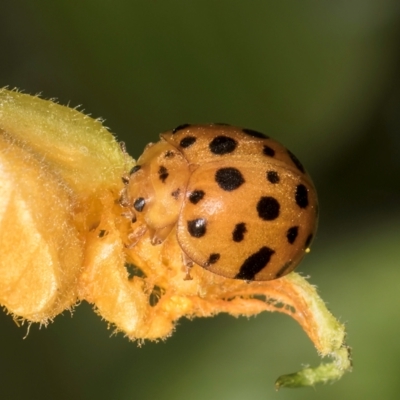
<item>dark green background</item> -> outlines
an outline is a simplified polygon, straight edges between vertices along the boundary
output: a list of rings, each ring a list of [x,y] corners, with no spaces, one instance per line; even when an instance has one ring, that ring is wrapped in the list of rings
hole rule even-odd
[[[18,87],[32,94],[41,92],[45,98],[57,97],[62,104],[79,105],[94,117],[102,117],[118,138],[127,142],[130,153],[137,158],[148,141],[156,141],[158,133],[185,122],[226,122],[263,131],[287,145],[307,167],[318,189],[321,206],[320,228],[312,250],[298,269],[316,284],[332,312],[347,325],[348,341],[354,351],[354,371],[335,384],[306,389],[274,391],[273,382],[278,375],[298,370],[303,363],[315,364],[319,361],[314,348],[298,325],[285,315],[265,314],[249,320],[225,316],[193,321],[182,320],[173,336],[164,343],[151,343],[139,348],[121,335],[114,335],[86,303],[77,307],[72,318],[67,311],[46,329],[33,325],[26,339],[27,327],[18,328],[6,313],[0,315],[0,381],[1,399],[210,399],[398,399],[400,390],[400,82],[400,6],[396,0],[312,1],[165,0],[129,1],[78,1],[14,0],[0,5],[0,86]]]

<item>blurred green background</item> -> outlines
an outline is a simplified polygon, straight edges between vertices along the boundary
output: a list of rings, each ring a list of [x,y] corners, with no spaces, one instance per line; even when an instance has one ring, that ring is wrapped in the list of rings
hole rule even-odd
[[[281,374],[297,371],[303,365],[320,362],[310,341],[296,323],[284,315],[264,314],[249,320],[221,315],[213,319],[181,320],[174,335],[164,343],[149,343],[140,348],[120,335],[115,336],[87,304],[80,304],[71,316],[67,311],[46,329],[33,324],[26,339],[27,326],[18,329],[10,316],[0,314],[0,373],[1,399],[208,399],[398,399],[400,390],[400,309],[399,305],[400,261],[400,8],[397,0],[358,0],[329,2],[256,0],[252,1],[224,0],[71,1],[17,0],[0,4],[0,86],[18,87],[31,95],[40,92],[47,98],[57,97],[62,104],[79,105],[94,117],[102,117],[119,139],[127,142],[129,152],[137,158],[148,141],[157,141],[158,133],[182,123],[225,122],[262,131],[287,145],[306,165],[318,189],[321,206],[320,228],[311,253],[297,270],[309,276],[334,314],[347,325],[349,344],[353,347],[354,371],[335,384],[305,389],[274,391],[273,382]]]

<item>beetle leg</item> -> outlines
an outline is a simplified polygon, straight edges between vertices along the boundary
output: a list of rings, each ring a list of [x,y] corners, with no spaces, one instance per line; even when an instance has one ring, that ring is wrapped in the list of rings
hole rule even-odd
[[[169,225],[160,229],[155,230],[153,235],[151,239],[151,243],[154,245],[158,245],[164,242],[164,241],[170,233],[175,225],[176,224],[173,224]]]
[[[129,249],[133,248],[138,242],[142,236],[146,233],[147,229],[147,226],[145,225],[141,225],[130,233],[128,235],[128,239],[130,243],[127,245],[124,246],[128,249]]]
[[[183,252],[182,253],[182,260],[185,270],[186,274],[184,278],[184,280],[191,280],[193,279],[190,274],[190,271],[193,266],[194,262]]]

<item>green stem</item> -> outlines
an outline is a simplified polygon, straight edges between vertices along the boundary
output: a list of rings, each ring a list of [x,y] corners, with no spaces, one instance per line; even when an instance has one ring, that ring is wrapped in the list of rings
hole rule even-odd
[[[278,378],[275,384],[275,388],[287,387],[292,388],[308,386],[313,386],[318,383],[326,383],[335,381],[341,378],[345,372],[350,372],[352,367],[350,348],[345,343],[345,337],[346,335],[344,325],[339,322],[330,312],[323,301],[319,296],[314,286],[310,285],[307,280],[295,273],[287,276],[294,283],[298,292],[303,298],[307,304],[307,308],[315,322],[315,337],[312,338],[319,352],[323,357],[328,356],[334,360],[330,363],[325,363],[313,368],[308,367],[296,373],[284,375]]]
[[[275,386],[278,391],[281,387],[294,388],[309,386],[313,386],[318,383],[326,383],[333,382],[341,378],[344,373],[350,371],[352,366],[350,354],[350,348],[344,345],[340,349],[329,355],[335,359],[332,363],[321,364],[317,367],[313,368],[305,368],[299,372],[280,376],[276,381]]]

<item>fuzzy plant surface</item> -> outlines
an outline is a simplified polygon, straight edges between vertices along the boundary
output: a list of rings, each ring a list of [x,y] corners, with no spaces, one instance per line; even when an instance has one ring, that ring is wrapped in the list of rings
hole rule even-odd
[[[248,282],[222,277],[196,265],[190,270],[191,280],[187,280],[182,269],[181,250],[175,235],[170,234],[161,245],[154,246],[148,233],[134,246],[128,246],[131,225],[119,200],[124,187],[124,176],[135,166],[135,162],[102,124],[78,111],[40,98],[1,88],[0,93],[0,255],[0,302],[16,322],[37,323],[45,326],[64,310],[71,309],[84,300],[91,303],[97,313],[119,332],[123,333],[131,340],[139,341],[165,339],[173,333],[176,323],[181,318],[210,317],[222,312],[235,316],[253,316],[265,311],[285,313],[296,320],[305,331],[322,357],[329,356],[331,360],[316,367],[308,367],[298,372],[282,376],[276,382],[276,388],[309,386],[334,381],[351,369],[350,351],[345,342],[345,328],[328,310],[312,284],[295,272],[276,280]]]

